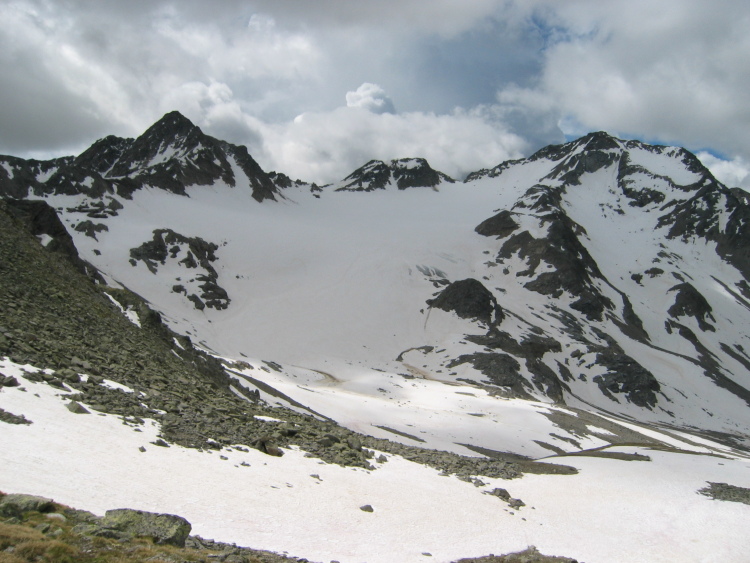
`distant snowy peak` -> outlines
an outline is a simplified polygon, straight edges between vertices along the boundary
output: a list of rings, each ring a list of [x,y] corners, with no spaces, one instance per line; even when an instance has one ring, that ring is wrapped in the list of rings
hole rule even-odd
[[[696,156],[683,148],[648,144],[635,140],[622,140],[604,132],[593,132],[571,142],[544,147],[527,158],[505,161],[490,169],[483,169],[469,174],[465,180],[466,183],[486,177],[497,178],[505,171],[516,166],[541,161],[548,161],[557,164],[546,178],[560,180],[567,183],[575,184],[580,175],[586,172],[593,172],[605,165],[623,161],[628,162],[630,153],[652,155],[651,164],[658,163],[664,173],[666,160],[658,157],[668,157],[675,167],[699,176],[710,174]]]
[[[111,136],[101,139],[77,157],[42,162],[0,157],[0,195],[23,198],[29,195],[42,196],[51,194],[84,195],[99,199],[105,194],[118,194],[127,198],[135,191],[146,186],[163,189],[178,194],[184,194],[189,186],[223,183],[231,187],[245,187],[251,190],[253,198],[260,202],[269,199],[274,200],[278,190],[274,183],[249,154],[246,147],[233,145],[207,135],[177,111],[167,114],[136,139],[127,139]]]
[[[392,160],[388,163],[378,160],[372,160],[367,163],[342,180],[341,184],[335,191],[370,191],[384,189],[393,186],[400,190],[417,187],[429,187],[435,189],[442,183],[454,183],[453,179],[441,172],[434,170],[424,158],[403,158]]]
[[[640,209],[653,215],[654,220],[648,220],[649,228],[662,231],[665,238],[687,240],[697,238],[715,244],[718,255],[739,270],[745,279],[750,281],[750,210],[748,194],[739,188],[728,188],[716,180],[696,156],[683,148],[651,145],[635,140],[621,140],[603,132],[595,132],[565,144],[545,147],[528,158],[504,162],[491,169],[480,170],[469,175],[465,181],[474,182],[484,179],[511,180],[519,191],[525,189],[513,180],[521,169],[534,169],[539,171],[514,205],[514,210],[528,210],[537,214],[562,213],[576,197],[575,193],[590,175],[603,174],[595,183],[608,193],[590,194],[602,200],[598,204],[621,217],[629,216],[628,211]]]
[[[131,143],[116,161],[107,174],[108,178],[129,178],[139,184],[162,188],[175,193],[185,193],[185,187],[192,185],[210,185],[221,181],[233,187],[243,180],[240,176],[244,174],[256,200],[273,199],[277,189],[269,177],[252,158],[245,147],[239,147],[204,134],[202,130],[178,112],[174,111],[167,114]]]

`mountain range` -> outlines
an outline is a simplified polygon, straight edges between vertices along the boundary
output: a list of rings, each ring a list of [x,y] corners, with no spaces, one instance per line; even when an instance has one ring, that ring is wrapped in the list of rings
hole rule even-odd
[[[428,552],[444,561],[535,545],[548,551],[592,561],[643,560],[734,560],[746,554],[747,540],[728,536],[747,512],[750,459],[750,197],[743,189],[721,185],[690,151],[595,133],[455,180],[416,157],[366,163],[339,182],[321,186],[262,169],[245,148],[210,137],[178,112],[169,113],[136,139],[105,137],[78,156],[39,161],[0,156],[4,256],[0,344],[6,383],[0,386],[0,406],[14,424],[1,451],[25,451],[0,487],[24,488],[93,510],[106,509],[100,487],[78,493],[28,469],[55,432],[30,435],[43,417],[10,380],[52,391],[40,394],[46,409],[63,407],[54,423],[77,433],[81,419],[66,402],[133,426],[175,452],[243,451],[273,460],[275,475],[312,462],[374,476],[372,495],[387,506],[421,479],[432,488],[425,471],[442,471],[460,487],[445,493],[445,506],[471,506],[473,533],[440,519],[440,512],[421,499],[393,520],[383,515],[374,537],[360,514],[349,539],[286,538],[277,525],[286,520],[322,533],[311,517],[341,528],[343,522],[314,508],[300,523],[285,501],[267,517],[275,523],[244,534],[215,522],[205,501],[193,502],[205,528],[235,541],[321,560],[422,561]],[[548,491],[502,541],[489,539],[484,505],[506,479],[528,495]],[[569,501],[550,494],[568,479],[584,498],[587,525],[574,532],[562,516]],[[145,508],[177,512],[173,495],[148,496],[164,483],[144,479],[143,493],[118,498]],[[695,528],[673,521],[688,508],[717,523],[687,551],[674,547]],[[337,473],[337,500],[331,506],[309,491],[296,498],[335,512],[355,485]],[[696,491],[720,479],[746,502],[717,502]],[[693,491],[687,505],[653,509],[637,492],[658,485],[667,505]],[[429,521],[402,538],[404,514]],[[400,469],[387,486],[377,480],[386,466]],[[645,533],[650,541],[623,554],[622,547]],[[501,509],[503,519],[521,512],[517,502]],[[606,521],[609,541],[591,529]],[[451,530],[445,542],[432,536],[441,527]],[[120,455],[106,454],[113,464],[127,466]],[[87,429],[114,441],[103,427]],[[104,472],[92,470],[90,479],[105,481]],[[631,498],[613,500],[620,486]],[[302,486],[285,473],[289,489]],[[645,524],[635,515],[648,510]]]

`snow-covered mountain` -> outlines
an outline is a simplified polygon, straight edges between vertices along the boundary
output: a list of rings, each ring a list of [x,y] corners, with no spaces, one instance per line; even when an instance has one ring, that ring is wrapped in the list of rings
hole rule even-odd
[[[115,291],[130,290],[145,300],[170,329],[223,362],[233,392],[334,422],[363,435],[455,454],[515,462],[596,451],[626,465],[650,447],[673,452],[652,455],[665,472],[678,456],[721,455],[731,467],[735,486],[749,486],[750,416],[750,206],[747,192],[720,184],[692,154],[680,148],[655,146],[596,133],[455,181],[418,158],[369,162],[339,182],[322,187],[262,170],[245,149],[207,136],[177,112],[169,113],[137,139],[104,138],[80,155],[42,162],[0,156],[0,191],[10,210],[47,249],[66,248],[81,270]],[[601,546],[577,551],[543,533],[538,537],[555,551],[603,562]],[[7,357],[18,364],[25,358],[11,341]],[[637,489],[642,483],[634,477],[627,486]],[[181,358],[184,343],[171,351]],[[119,304],[125,314],[135,305]]]

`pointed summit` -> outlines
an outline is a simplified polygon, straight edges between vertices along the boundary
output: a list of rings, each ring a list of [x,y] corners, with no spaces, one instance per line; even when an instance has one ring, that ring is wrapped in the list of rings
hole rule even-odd
[[[139,139],[154,141],[171,141],[192,136],[203,136],[203,132],[187,118],[177,111],[173,111],[166,114],[149,128],[144,133]]]
[[[621,149],[624,143],[624,142],[604,131],[602,131],[589,133],[575,142],[581,146],[585,146],[586,150],[600,150],[600,151]]]
[[[245,147],[236,146],[209,136],[178,111],[173,111],[166,114],[129,145],[121,154],[107,174],[110,179],[121,180],[131,186],[130,191],[144,185],[161,188],[179,194],[185,194],[185,188],[192,185],[208,185],[222,182],[232,187],[243,180],[235,177],[232,161],[245,175],[253,196],[258,201],[275,198],[276,189],[268,176],[252,158]]]
[[[209,139],[203,132],[188,119],[175,110],[164,116],[137,138],[121,156],[110,172],[108,176],[117,177],[129,175],[139,169],[150,167],[165,161],[176,155],[185,154],[203,144]]]
[[[151,127],[163,126],[177,128],[192,128],[196,126],[186,117],[177,110],[172,111],[167,113]]]

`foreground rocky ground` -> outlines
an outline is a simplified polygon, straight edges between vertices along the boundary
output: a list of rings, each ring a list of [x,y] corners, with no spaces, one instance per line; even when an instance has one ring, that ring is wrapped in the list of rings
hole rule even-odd
[[[169,563],[176,562],[276,563],[293,562],[302,563],[308,560],[240,547],[190,535],[191,525],[186,519],[174,515],[156,514],[126,509],[111,510],[103,517],[55,503],[49,499],[29,495],[0,493],[0,563],[26,563],[40,561],[54,563],[85,562],[108,563],[124,563],[148,561]],[[492,555],[473,559],[463,559],[458,563],[544,563],[551,562],[576,563],[574,559],[546,556],[531,547],[522,552],[499,556]]]

